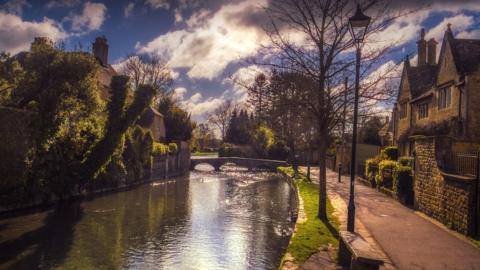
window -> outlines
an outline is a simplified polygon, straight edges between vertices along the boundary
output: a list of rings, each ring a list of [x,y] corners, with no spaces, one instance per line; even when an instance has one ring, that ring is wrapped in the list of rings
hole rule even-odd
[[[420,119],[427,118],[428,116],[428,103],[423,103],[418,105],[418,119]]]
[[[407,117],[407,104],[409,103],[405,102],[402,102],[400,105],[400,118],[402,119]]]
[[[438,92],[438,108],[439,110],[444,109],[450,107],[451,101],[451,91],[452,87],[451,86],[447,86],[449,87],[441,88]]]

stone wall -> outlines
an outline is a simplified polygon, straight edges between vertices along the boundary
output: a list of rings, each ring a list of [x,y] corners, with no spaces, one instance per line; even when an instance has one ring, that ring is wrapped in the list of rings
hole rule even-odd
[[[163,179],[176,176],[182,175],[187,173],[190,169],[190,148],[187,142],[177,142],[179,149],[178,153],[174,155],[169,155],[154,157],[151,174],[151,180]]]
[[[476,179],[472,178],[449,174],[445,172],[440,168],[445,161],[438,151],[438,145],[443,147],[449,143],[445,139],[430,137],[415,137],[415,178],[414,182],[415,202],[415,208],[440,221],[451,228],[465,234],[474,234],[475,202],[475,185]]]

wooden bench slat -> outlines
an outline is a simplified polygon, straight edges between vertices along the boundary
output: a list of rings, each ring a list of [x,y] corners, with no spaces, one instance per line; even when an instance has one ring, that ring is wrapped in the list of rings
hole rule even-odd
[[[374,264],[383,265],[383,261],[378,254],[363,237],[356,233],[352,233],[347,231],[341,231],[340,234],[341,239],[345,244],[346,247],[350,252],[354,258],[360,262],[362,262]]]

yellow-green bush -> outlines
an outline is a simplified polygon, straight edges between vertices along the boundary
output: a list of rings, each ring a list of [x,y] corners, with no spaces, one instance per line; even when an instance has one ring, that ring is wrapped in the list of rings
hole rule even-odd
[[[153,144],[152,155],[156,156],[160,156],[165,155],[167,154],[169,150],[169,146],[161,143],[154,142]]]
[[[376,183],[376,182],[375,178],[378,172],[378,169],[380,161],[381,161],[379,157],[373,157],[375,158],[368,159],[366,160],[365,169],[365,175],[367,179],[372,185],[373,187]]]
[[[398,158],[398,147],[394,146],[390,146],[383,149],[381,155],[382,155],[382,159],[384,159],[396,161]]]
[[[178,145],[175,143],[169,143],[168,146],[168,152],[171,154],[176,154],[178,151]]]
[[[378,172],[375,178],[377,186],[383,186],[388,188],[392,188],[392,183],[393,173],[396,168],[399,164],[395,161],[391,160],[382,160],[379,164],[378,168]]]

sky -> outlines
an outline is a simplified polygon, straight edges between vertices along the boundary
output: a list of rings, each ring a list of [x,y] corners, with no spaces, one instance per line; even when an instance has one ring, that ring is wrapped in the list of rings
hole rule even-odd
[[[212,111],[227,100],[242,102],[246,100],[246,91],[242,87],[232,84],[231,78],[250,79],[262,68],[249,63],[243,60],[250,57],[258,57],[262,45],[268,45],[269,40],[263,30],[266,22],[263,7],[268,6],[268,0],[149,0],[109,1],[49,0],[45,1],[33,0],[0,0],[0,50],[15,54],[28,49],[35,36],[46,36],[55,41],[64,42],[67,49],[83,48],[88,51],[96,36],[105,36],[109,41],[109,63],[118,68],[129,53],[142,53],[160,56],[167,61],[175,80],[172,89],[184,108],[191,112],[193,119],[199,122],[204,121]],[[380,70],[392,65],[398,65],[398,71],[406,54],[410,54],[414,63],[416,52],[416,43],[421,28],[425,28],[428,38],[434,37],[440,43],[449,22],[455,36],[461,38],[480,38],[480,1],[461,1],[405,0],[394,2],[395,8],[402,9],[422,7],[419,11],[402,17],[395,21],[378,36],[386,40],[395,41],[395,49],[377,66]]]

